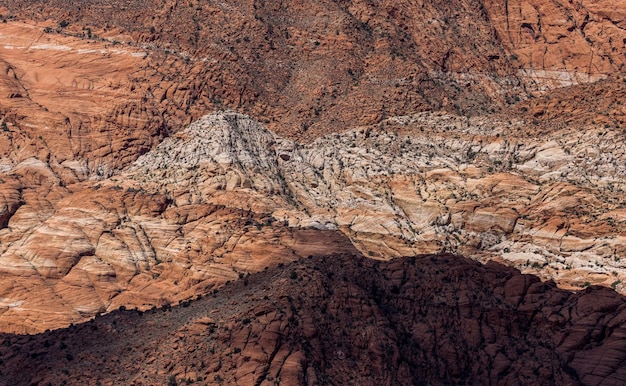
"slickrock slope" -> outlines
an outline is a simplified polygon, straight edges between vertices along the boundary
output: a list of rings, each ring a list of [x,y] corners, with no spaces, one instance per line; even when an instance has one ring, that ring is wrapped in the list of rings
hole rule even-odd
[[[33,336],[2,335],[0,382],[13,385],[50,384],[114,385],[119,384],[151,385],[155,384],[304,385],[349,384],[370,385],[461,384],[587,384],[620,385],[625,377],[626,300],[608,288],[594,287],[575,294],[493,262],[485,265],[449,255],[397,259],[391,262],[379,262],[354,255],[337,255],[303,260],[249,276],[197,301],[147,312],[129,311],[115,312],[81,325]]]
[[[131,188],[123,189],[114,186],[110,188],[86,188],[61,200],[38,217],[38,208],[27,201],[16,211],[0,234],[1,255],[0,286],[2,330],[31,333],[65,326],[91,318],[97,313],[116,309],[122,305],[146,308],[187,299],[209,291],[229,280],[236,280],[248,272],[254,272],[313,254],[355,250],[348,240],[337,233],[290,228],[273,222],[272,217],[232,207],[209,203],[169,206],[165,196],[147,194]]]
[[[593,81],[624,70],[624,6],[618,1],[605,1],[592,5],[574,4],[561,0],[549,3],[531,0],[493,1],[489,0],[348,2],[330,1],[276,3],[253,1],[196,2],[175,0],[122,2],[111,0],[92,2],[22,0],[0,2],[5,8],[5,16],[23,20],[39,20],[38,29],[50,28],[50,35],[80,38],[82,45],[106,42],[117,45],[112,50],[133,50],[150,54],[126,80],[112,82],[124,91],[131,90],[139,100],[109,112],[108,119],[128,128],[125,117],[156,120],[164,126],[163,131],[176,130],[186,116],[196,120],[204,112],[222,106],[248,113],[282,135],[305,141],[327,133],[378,122],[388,117],[430,110],[477,114],[503,108],[553,87]],[[101,130],[98,122],[82,124]]]
[[[449,250],[484,259],[499,256],[519,268],[535,272],[569,286],[584,286],[586,282],[622,288],[624,243],[624,225],[622,201],[625,173],[624,165],[614,161],[623,158],[625,153],[620,130],[591,126],[584,132],[565,128],[537,138],[530,138],[524,131],[524,123],[461,118],[444,114],[423,114],[392,118],[375,127],[367,127],[319,139],[309,145],[301,145],[276,136],[248,118],[236,114],[214,115],[196,122],[178,136],[166,140],[153,151],[140,158],[124,177],[137,181],[148,191],[166,190],[173,200],[182,204],[211,201],[234,206],[233,197],[245,208],[268,213],[281,222],[294,226],[340,229],[366,255],[384,258]]]
[[[30,157],[35,157],[47,163],[69,183],[95,175],[110,174],[112,169],[126,165],[151,148],[166,134],[168,118],[157,102],[148,96],[137,79],[151,77],[154,71],[146,69],[145,51],[101,41],[87,40],[45,31],[45,25],[12,22],[0,24],[0,117],[2,121],[0,131],[0,163],[14,165]]]
[[[305,145],[280,137],[243,114],[222,111],[200,119],[139,158],[130,168],[110,178],[62,187],[49,166],[31,158],[6,171],[1,205],[4,228],[0,230],[0,295],[4,304],[0,318],[5,331],[35,332],[79,322],[122,305],[147,308],[187,299],[253,272],[310,255],[360,251],[371,258],[383,259],[449,250],[483,261],[494,259],[574,289],[598,283],[624,292],[624,211],[621,197],[624,187],[624,164],[614,161],[625,157],[620,131],[592,126],[583,132],[565,128],[532,139],[523,131],[524,123],[426,113],[389,119],[378,125],[324,137]],[[34,194],[35,186],[47,186],[48,196]]]
[[[15,332],[38,332],[79,322],[123,305],[147,308],[194,297],[246,274],[312,254],[359,251],[377,259],[450,250],[481,261],[494,259],[573,289],[599,283],[624,293],[624,252],[624,101],[626,97],[623,73],[589,84],[624,69],[624,5],[606,0],[593,3],[476,0],[363,2],[359,1],[276,2],[254,1],[0,1],[0,242],[0,329]],[[239,111],[200,117],[227,108]]]
[[[8,15],[49,22],[55,27],[61,20],[69,24],[62,32],[85,36],[87,27],[96,36],[158,49],[180,59],[176,64],[181,73],[165,70],[161,85],[154,85],[154,95],[191,108],[218,100],[231,108],[239,108],[261,120],[268,120],[273,130],[302,137],[302,128],[308,127],[308,135],[326,132],[330,124],[342,129],[420,110],[445,108],[457,112],[478,112],[499,108],[535,92],[557,87],[593,81],[624,70],[625,28],[626,5],[616,0],[585,2],[526,0],[383,1],[379,2],[345,1],[288,2],[242,1],[201,2],[172,0],[122,2],[118,1],[0,0]],[[193,79],[180,74],[193,73]]]
[[[591,2],[558,0],[549,2],[538,0],[488,0],[483,1],[490,19],[503,46],[509,50],[521,64],[520,74],[534,80],[540,87],[549,88],[595,81],[613,73],[624,70],[624,58],[623,53],[626,46],[626,5],[623,1],[609,0],[600,0]]]

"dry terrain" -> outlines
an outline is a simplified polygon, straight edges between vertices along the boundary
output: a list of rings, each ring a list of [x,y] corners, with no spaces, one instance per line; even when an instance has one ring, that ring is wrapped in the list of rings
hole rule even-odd
[[[322,385],[515,384],[621,385],[626,374],[624,345],[626,308],[625,299],[609,289],[596,286],[575,294],[493,262],[486,265],[449,255],[413,257],[381,262],[350,254],[306,259],[248,276],[198,300],[145,312],[133,310],[118,311],[77,326],[33,336],[1,336],[0,383],[14,385],[50,384],[113,385],[197,384],[218,385]]]
[[[347,384],[473,383],[487,377],[494,382],[614,384],[623,376],[621,340],[623,297],[626,292],[626,67],[626,5],[619,1],[459,0],[342,1],[84,0],[0,0],[0,332],[6,333],[0,372],[6,384],[82,383],[93,373],[104,383],[166,383],[169,379],[224,383]],[[31,358],[27,371],[19,371],[27,356]]]

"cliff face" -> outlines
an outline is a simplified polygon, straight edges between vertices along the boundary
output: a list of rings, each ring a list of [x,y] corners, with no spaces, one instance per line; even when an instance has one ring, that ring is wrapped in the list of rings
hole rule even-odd
[[[623,342],[626,305],[624,298],[605,288],[596,287],[574,294],[495,263],[485,265],[450,255],[416,257],[381,263],[351,254],[306,259],[245,277],[200,300],[186,302],[180,306],[149,311],[118,311],[83,324],[34,336],[2,336],[0,380],[14,385],[74,383],[87,384],[250,384],[267,385],[279,383],[293,385],[342,384],[382,385],[508,383],[531,384],[621,384],[626,374],[622,364],[626,356]]]
[[[591,2],[516,0],[494,1],[488,0],[484,2],[491,21],[496,29],[501,42],[521,62],[520,73],[532,79],[541,87],[548,88],[595,81],[615,72],[622,72],[624,64],[623,52],[626,47],[626,32],[624,28],[626,21],[626,5],[619,1],[604,0]]]

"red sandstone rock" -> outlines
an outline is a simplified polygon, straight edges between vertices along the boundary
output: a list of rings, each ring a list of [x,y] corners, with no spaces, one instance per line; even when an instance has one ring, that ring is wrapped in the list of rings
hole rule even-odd
[[[352,255],[309,258],[250,276],[244,280],[226,286],[215,294],[179,306],[144,312],[118,311],[77,326],[33,336],[2,335],[1,380],[16,385],[52,382],[91,384],[161,384],[169,382],[211,384],[272,384],[277,381],[297,385],[325,383],[378,385],[415,384],[519,383],[524,384],[620,384],[625,374],[622,364],[626,355],[623,345],[626,300],[609,289],[594,287],[579,293],[568,292],[495,263],[481,264],[449,255],[398,259],[391,262],[377,262]]]

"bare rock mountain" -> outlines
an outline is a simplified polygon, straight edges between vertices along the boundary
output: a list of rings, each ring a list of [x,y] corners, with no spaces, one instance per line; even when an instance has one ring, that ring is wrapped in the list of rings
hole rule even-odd
[[[581,285],[588,281],[608,285],[622,281],[623,268],[618,257],[622,254],[623,230],[618,197],[623,188],[624,168],[611,160],[623,158],[624,150],[617,140],[621,132],[602,128],[596,137],[588,138],[595,128],[583,133],[568,129],[553,132],[548,136],[529,139],[521,130],[523,123],[461,118],[444,114],[424,114],[387,119],[380,127],[365,127],[344,133],[321,138],[310,144],[301,145],[276,136],[248,118],[236,114],[214,115],[198,121],[177,137],[166,140],[153,151],[140,158],[125,176],[157,191],[163,186],[177,203],[214,201],[229,205],[233,191],[244,207],[272,214],[274,218],[291,226],[341,230],[366,254],[383,258],[448,250],[482,258],[502,257],[522,269],[538,269],[546,276],[570,285]]]
[[[380,126],[360,128],[301,144],[278,136],[246,116],[232,112],[221,112],[202,118],[139,158],[131,167],[110,178],[53,189],[59,197],[48,202],[21,192],[7,183],[4,196],[5,229],[0,231],[4,308],[0,317],[6,330],[32,332],[85,320],[100,312],[113,310],[122,305],[147,308],[187,299],[247,274],[312,254],[359,250],[372,258],[387,259],[408,255],[452,251],[483,261],[494,259],[574,289],[598,283],[622,291],[624,223],[619,195],[623,188],[623,167],[611,161],[622,158],[625,150],[615,144],[620,132],[591,128],[584,133],[565,128],[546,137],[529,138],[521,129],[524,123],[426,113],[388,119]],[[54,180],[55,175],[46,165],[30,159],[5,172],[7,177],[23,182],[32,174],[40,181]]]
[[[79,2],[26,0],[2,1],[9,26],[24,20],[38,20],[33,28],[52,32],[27,39],[36,47],[47,47],[47,40],[65,37],[62,47],[87,46],[83,50],[101,50],[100,43],[114,45],[111,50],[147,54],[133,69],[119,68],[116,76],[103,74],[112,93],[132,93],[132,101],[121,100],[106,111],[105,119],[135,128],[134,119],[154,120],[170,131],[220,106],[237,109],[267,123],[273,131],[306,141],[322,134],[377,122],[391,116],[411,114],[419,111],[444,109],[451,112],[477,114],[505,108],[519,100],[554,87],[594,81],[623,70],[624,55],[623,5],[618,1],[605,0],[591,5],[560,0],[548,3],[530,0],[485,1],[475,0],[400,2],[330,1],[279,3],[260,1],[240,1],[200,2],[171,0],[121,2],[112,0]],[[24,70],[16,67],[15,87],[29,89],[39,85],[21,84]],[[64,85],[70,94],[94,77],[85,74],[84,80]],[[84,129],[104,130],[103,123],[81,119]],[[64,108],[41,102],[51,112],[64,113]],[[15,67],[11,52],[4,52],[9,63]],[[69,116],[76,127],[78,117]],[[94,87],[96,96],[104,88]]]
[[[594,287],[575,294],[493,262],[485,265],[450,255],[404,258],[382,263],[356,255],[336,255],[304,259],[248,277],[200,299],[177,306],[142,312],[134,310],[118,311],[80,325],[32,336],[1,335],[0,382],[14,385],[51,384],[160,384],[321,385],[348,384],[371,385],[458,384],[587,384],[620,385],[626,375],[624,341],[626,306],[625,299],[609,289]]]
[[[626,101],[624,5],[616,0],[588,2],[519,0],[387,1],[122,1],[0,0],[0,331],[34,336],[5,335],[0,353],[0,384],[74,383],[155,384],[173,381],[255,384],[381,384],[505,382],[543,384],[618,384],[623,377],[622,319],[626,278],[626,210],[624,205]],[[454,258],[439,253],[455,253],[475,261]],[[122,306],[136,311],[114,312]]]

